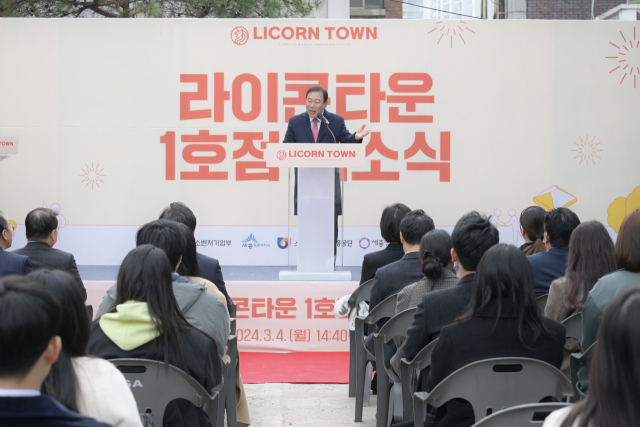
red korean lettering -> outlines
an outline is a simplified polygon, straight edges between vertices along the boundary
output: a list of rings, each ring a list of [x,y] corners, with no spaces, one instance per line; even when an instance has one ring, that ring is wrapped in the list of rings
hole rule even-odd
[[[309,298],[305,300],[307,307],[307,318],[321,319],[325,319],[336,318],[332,315],[335,302],[335,300],[330,300],[326,298],[319,299],[313,300]]]
[[[296,318],[295,314],[289,314],[289,312],[294,312],[298,309],[295,306],[297,301],[293,298],[279,298],[275,299],[275,306],[272,302],[272,298],[268,298],[268,310],[269,318],[271,318],[271,314],[275,309],[275,319],[294,319]]]
[[[430,104],[434,103],[434,97],[423,95],[404,95],[405,94],[427,93],[431,90],[433,83],[431,76],[426,73],[393,73],[389,79],[389,87],[392,92],[397,93],[402,93],[403,95],[390,95],[386,98],[389,104],[396,103],[404,103],[406,111],[415,113],[417,104]],[[433,116],[429,115],[401,115],[399,107],[389,107],[389,123],[433,123]],[[401,82],[412,82],[408,84]],[[414,83],[419,81],[419,85]]]
[[[267,107],[268,111],[267,116],[267,121],[270,123],[277,123],[278,119],[278,108],[279,104],[278,99],[278,77],[277,73],[268,73],[267,84],[268,88],[267,99]]]
[[[393,171],[381,171],[381,160],[377,160],[371,159],[371,170],[366,172],[352,172],[352,180],[357,181],[395,181],[399,180],[399,172]],[[390,149],[382,141],[380,132],[372,132],[370,140],[365,149],[365,155],[368,157],[376,151],[386,158],[394,160],[398,160],[398,152]]]
[[[182,152],[183,158],[187,163],[200,165],[197,172],[188,171],[180,173],[180,180],[228,180],[228,172],[215,172],[210,170],[210,165],[219,164],[223,162],[226,156],[226,149],[218,143],[227,143],[227,135],[210,135],[208,130],[200,130],[198,135],[181,135],[181,142],[186,143],[193,143],[185,146]],[[213,156],[195,156],[194,153],[211,153],[216,154]]]
[[[191,108],[191,101],[207,101],[207,74],[180,74],[180,83],[196,83],[197,92],[180,92],[180,120],[189,120],[211,118],[211,109],[193,110]]]
[[[350,95],[365,95],[365,87],[354,85],[355,84],[365,84],[365,75],[336,75],[336,84],[350,84],[350,86],[336,86],[336,113],[341,116],[346,120],[350,120],[367,119],[367,110],[360,110],[348,111],[347,106],[347,97]]]
[[[258,309],[266,307],[266,303],[264,298],[252,298],[251,303],[251,317],[254,318],[265,318],[267,317],[267,313],[258,313]]]
[[[261,84],[259,79],[253,74],[241,74],[234,79],[232,86],[232,112],[236,118],[242,121],[252,121],[258,118],[261,112]],[[245,82],[250,89],[251,93],[251,109],[246,114],[243,110],[242,99],[242,90]]]
[[[283,98],[282,105],[305,106],[306,104],[306,94],[308,89],[318,85],[328,90],[328,83],[329,77],[328,73],[285,73],[285,82],[296,81],[306,82],[304,83],[285,83],[285,91],[290,92],[296,92],[299,94],[295,97],[287,97]],[[285,120],[288,124],[288,119],[296,114],[294,107],[285,107]],[[330,104],[331,99],[329,98],[326,104]]]
[[[386,92],[380,90],[380,73],[372,73],[370,76],[370,97],[371,123],[380,123],[381,102],[386,100]]]
[[[440,162],[407,162],[407,171],[439,171],[439,182],[450,182],[450,132],[440,132]],[[426,141],[426,137],[424,132],[416,132],[416,136],[413,145],[404,152],[405,159],[411,158],[421,151],[429,158],[436,159],[437,155],[436,151],[431,148]]]
[[[247,181],[258,180],[279,181],[279,168],[267,168],[266,161],[236,161],[236,181]],[[263,132],[236,132],[233,134],[234,140],[242,140],[242,146],[237,150],[233,152],[233,159],[239,159],[246,155],[259,159],[264,159],[264,152],[259,149],[254,145],[254,141],[259,141],[263,139]],[[265,149],[267,143],[278,142],[279,131],[269,132],[270,141],[261,141],[261,149]],[[250,169],[266,169],[267,171],[249,173]]]
[[[247,315],[241,315],[240,312],[249,312],[251,311],[249,305],[249,298],[234,298],[234,302],[236,303],[236,318],[238,319],[245,318],[249,318],[249,316]]]
[[[230,100],[230,92],[224,90],[224,73],[214,73],[214,122],[224,122],[225,111],[225,107],[224,102]]]
[[[165,152],[165,180],[175,180],[175,131],[167,132],[160,139],[160,143],[166,145]]]

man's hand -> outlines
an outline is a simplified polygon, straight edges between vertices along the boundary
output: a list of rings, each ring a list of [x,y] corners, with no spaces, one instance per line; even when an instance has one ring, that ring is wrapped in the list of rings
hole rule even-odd
[[[367,125],[364,125],[356,132],[355,137],[356,140],[361,140],[365,137],[369,135],[371,131],[369,130],[365,130],[365,126]]]

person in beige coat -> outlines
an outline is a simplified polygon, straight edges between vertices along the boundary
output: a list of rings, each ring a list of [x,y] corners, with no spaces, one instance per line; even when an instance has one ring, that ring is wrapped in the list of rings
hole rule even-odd
[[[449,288],[455,285],[459,280],[454,271],[451,253],[453,247],[451,237],[447,231],[435,229],[425,234],[422,238],[420,244],[420,260],[425,277],[421,280],[406,287],[398,293],[396,309],[396,314],[408,309],[417,307],[425,293]],[[398,351],[391,359],[391,368],[400,376],[400,361],[405,356],[401,346],[405,338],[398,337],[394,339]]]
[[[574,230],[571,236],[565,276],[555,279],[551,284],[544,316],[560,322],[581,311],[589,292],[598,280],[616,269],[613,253],[614,249],[613,241],[604,226],[599,221],[589,221],[581,224]],[[581,352],[580,343],[574,338],[568,337],[564,349],[564,357],[561,369],[564,374],[570,377],[570,369],[569,362],[571,353]]]

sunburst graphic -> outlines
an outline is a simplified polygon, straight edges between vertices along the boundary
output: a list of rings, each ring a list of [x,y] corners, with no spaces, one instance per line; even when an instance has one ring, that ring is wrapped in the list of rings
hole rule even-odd
[[[476,33],[467,26],[467,22],[463,21],[446,21],[442,20],[435,23],[435,27],[426,34],[434,33],[439,36],[437,42],[438,46],[442,41],[445,44],[450,44],[450,47],[453,48],[454,40],[458,40],[458,37],[466,46],[466,42],[463,36],[463,32],[467,37]]]
[[[571,150],[576,153],[575,159],[580,159],[579,164],[580,166],[584,162],[588,168],[590,161],[593,166],[596,158],[601,159],[598,153],[603,151],[600,146],[601,142],[595,143],[595,136],[590,140],[588,135],[586,135],[586,138],[579,137],[580,143],[573,142],[578,148]]]
[[[99,164],[94,165],[93,161],[90,167],[88,164],[85,164],[86,169],[81,167],[83,174],[79,175],[84,179],[80,183],[86,183],[85,188],[87,188],[90,184],[92,189],[94,189],[94,186],[99,188],[99,183],[103,183],[105,182],[101,179],[105,177],[105,175],[101,173],[105,170],[100,168]]]
[[[617,56],[607,56],[606,59],[613,59],[617,62],[615,67],[609,73],[613,73],[617,71],[622,71],[623,73],[622,77],[619,83],[622,84],[625,80],[633,83],[634,88],[637,88],[638,81],[638,76],[640,73],[640,41],[637,37],[636,27],[633,28],[633,37],[624,35],[622,31],[619,31],[622,41],[616,39],[615,43],[610,41],[609,44],[617,49]],[[615,73],[618,75],[621,73]]]

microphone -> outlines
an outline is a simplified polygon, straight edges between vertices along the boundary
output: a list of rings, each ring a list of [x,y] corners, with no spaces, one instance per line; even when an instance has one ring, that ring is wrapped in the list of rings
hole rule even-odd
[[[331,130],[329,126],[329,122],[325,116],[321,113],[317,113],[319,114],[317,116],[326,127],[328,129],[332,136],[335,144],[336,143],[337,143],[335,136]]]

